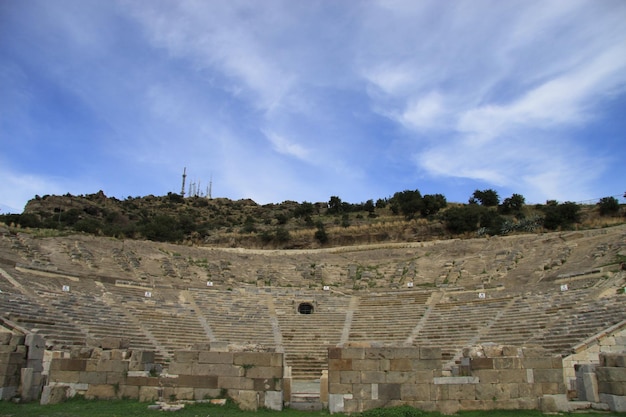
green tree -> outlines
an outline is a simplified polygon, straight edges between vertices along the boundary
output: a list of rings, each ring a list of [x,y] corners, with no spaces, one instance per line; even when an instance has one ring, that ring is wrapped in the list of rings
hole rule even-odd
[[[305,201],[300,204],[294,209],[294,216],[297,218],[306,218],[307,216],[311,216],[314,212],[314,205],[311,203]]]
[[[543,209],[545,215],[543,223],[544,227],[551,230],[555,230],[559,228],[567,228],[579,221],[580,213],[580,206],[572,202],[565,202],[561,204],[553,202],[549,202]]]
[[[447,201],[445,197],[441,194],[436,194],[430,195],[426,194],[422,200],[422,204],[420,208],[420,212],[423,217],[425,217],[436,214],[440,210],[447,206]]]
[[[525,203],[525,197],[519,194],[514,194],[510,197],[504,199],[502,203],[497,209],[503,214],[520,213]]]
[[[342,212],[343,210],[343,204],[341,199],[337,196],[331,196],[328,205],[328,213],[331,214],[338,214]]]
[[[390,200],[390,204],[393,212],[403,214],[408,219],[414,218],[415,214],[422,210],[423,202],[422,196],[419,190],[406,190],[401,192],[396,192]]]
[[[484,190],[475,190],[472,196],[469,200],[470,204],[480,203],[480,205],[488,207],[493,207],[498,206],[499,202],[499,197],[496,191],[492,189],[488,189]]]
[[[322,222],[318,222],[316,226],[317,226],[317,230],[314,235],[317,240],[322,244],[324,244],[328,242],[328,236],[323,223]]]
[[[599,200],[598,205],[600,214],[604,216],[607,215],[616,215],[619,211],[619,201],[614,197],[605,197]]]

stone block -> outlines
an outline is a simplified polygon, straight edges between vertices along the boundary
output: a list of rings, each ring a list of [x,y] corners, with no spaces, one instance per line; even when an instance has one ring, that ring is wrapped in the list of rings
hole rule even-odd
[[[68,387],[60,385],[52,386],[48,385],[43,387],[42,396],[41,394],[40,404],[45,405],[53,404],[57,404],[65,401],[68,397]]]
[[[433,370],[440,369],[442,364],[441,360],[427,359],[421,359],[419,360],[413,360],[412,367],[413,370]]]
[[[486,400],[484,401],[490,400],[494,401],[498,399],[498,398],[502,398],[502,389],[500,385],[501,384],[481,383],[476,385],[475,390],[475,398],[479,400]]]
[[[10,344],[12,337],[12,332],[8,331],[4,328],[0,328],[0,345],[10,345]]]
[[[254,386],[254,382],[252,378],[236,377],[218,376],[218,388],[223,388],[231,390],[253,390]]]
[[[626,385],[626,368],[610,367],[597,367],[596,370],[598,381],[617,382],[624,382]]]
[[[602,367],[626,367],[626,353],[602,353],[599,355],[600,365]]]
[[[389,364],[391,365],[390,366],[389,370],[393,372],[396,371],[411,371],[413,368],[413,360],[412,360],[408,358],[401,358],[399,359],[390,359]]]
[[[345,371],[340,373],[340,383],[345,384],[357,384],[361,383],[361,372],[359,371]]]
[[[240,390],[234,399],[238,405],[240,409],[247,411],[256,411],[258,408],[258,401],[257,392],[250,390]]]
[[[353,392],[353,386],[352,384],[348,384],[334,383],[329,382],[329,394],[352,394]]]
[[[328,407],[331,414],[338,413],[343,413],[344,411],[344,398],[343,394],[329,394],[329,396]]]
[[[448,389],[448,399],[452,400],[471,399],[476,399],[476,386],[479,384],[458,384],[456,385],[450,385]]]
[[[479,378],[474,376],[463,376],[461,377],[437,377],[433,378],[433,383],[436,385],[447,385],[468,384],[479,384]]]
[[[113,399],[117,397],[116,387],[112,385],[104,384],[90,384],[85,395],[85,399]]]
[[[401,399],[405,401],[431,401],[432,386],[431,384],[401,384]]]
[[[378,384],[378,398],[383,401],[397,400],[401,400],[401,384],[396,384],[387,383],[383,384]]]
[[[86,360],[80,359],[53,359],[50,363],[50,371],[85,371],[86,367]]]
[[[200,351],[198,357],[198,362],[202,364],[232,364],[234,363],[233,359],[234,355],[232,352],[220,352],[204,351]]]
[[[174,358],[173,362],[180,363],[186,363],[197,362],[199,357],[199,351],[195,351],[188,350],[190,351],[175,351],[174,354]]]
[[[209,370],[207,374],[212,375],[224,376],[235,377],[241,377],[245,376],[246,369],[242,366],[231,365],[227,364],[212,364],[207,366]]]
[[[563,379],[563,373],[561,369],[534,369],[533,371],[534,379],[535,383],[562,383]]]
[[[494,367],[494,363],[492,358],[471,358],[470,363],[471,370],[476,370],[493,369]]]
[[[168,387],[163,389],[163,395],[164,399],[169,399],[173,398],[177,400],[194,400],[194,389],[190,387]]]
[[[227,342],[211,342],[210,345],[210,351],[217,352],[228,352],[229,350],[229,343]]]
[[[104,372],[111,372],[124,373],[128,372],[129,362],[122,360],[100,360],[97,365],[97,370]]]
[[[328,359],[341,359],[342,357],[342,351],[345,350],[339,347],[329,347],[328,350]]]
[[[336,359],[356,359],[361,360],[365,358],[365,349],[363,348],[349,348],[347,349],[343,349],[343,350],[340,354],[340,356]]]
[[[138,363],[154,363],[154,357],[155,359],[154,351],[148,350],[134,350],[130,358],[131,362]]]
[[[544,348],[540,347],[533,347],[529,346],[527,347],[523,347],[522,350],[522,356],[526,358],[534,357],[537,358],[548,356],[549,354]]]
[[[218,376],[206,376],[184,375],[179,375],[178,381],[178,385],[182,387],[202,388],[217,389],[218,387]]]
[[[329,371],[347,371],[352,370],[352,359],[333,359],[329,360]]]
[[[138,386],[126,385],[121,385],[119,386],[119,390],[118,392],[119,398],[126,398],[136,400],[140,399],[139,398],[139,391],[140,387]]]
[[[79,377],[80,371],[61,371],[51,370],[49,373],[49,381],[53,382],[74,383],[79,383]]]
[[[442,357],[441,352],[441,348],[437,347],[425,347],[423,346],[419,348],[419,358],[423,360],[441,360]]]
[[[283,407],[283,393],[279,391],[265,391],[264,406],[267,409],[277,411],[281,411]]]
[[[242,366],[245,365],[259,366],[263,366],[267,367],[272,366],[272,353],[258,352],[235,352],[233,356],[233,364]]]
[[[352,370],[359,371],[375,371],[379,370],[379,361],[369,359],[359,360],[352,358]]]
[[[183,374],[188,375],[192,375],[193,373],[193,368],[194,364],[191,362],[172,362],[169,366],[168,373],[176,375]]]
[[[124,338],[116,337],[112,337],[103,337],[100,341],[99,345],[103,350],[124,349],[128,349],[129,345],[129,340]]]
[[[498,381],[501,383],[524,383],[528,382],[527,379],[527,373],[525,369],[509,369],[505,370],[498,370]],[[541,382],[555,382],[553,381],[538,381]],[[533,372],[536,373],[536,371]],[[562,380],[562,374],[561,377]]]
[[[273,391],[281,391],[281,384],[279,379],[269,378],[254,378],[253,381],[253,390],[258,392]]]
[[[510,346],[506,345],[502,347],[502,356],[511,357],[521,357],[522,355],[522,349],[516,346]]]
[[[522,365],[521,358],[507,357],[501,357],[497,358],[493,358],[493,369],[521,369]]]
[[[20,334],[12,334],[11,339],[9,343],[10,345],[15,346],[24,345],[25,341],[25,336]]]
[[[116,385],[125,384],[126,382],[126,377],[125,373],[111,372],[107,372],[106,375],[106,383],[109,384]]]
[[[93,384],[97,384],[99,385],[103,384],[107,384],[107,374],[109,373],[103,372],[88,372],[82,371],[78,373],[78,383]]]
[[[600,401],[604,403],[608,404],[609,408],[612,412],[626,412],[626,396],[620,396],[608,394],[600,393]]]
[[[244,369],[245,376],[249,378],[282,378],[282,368],[277,367],[255,366],[251,367],[253,368]]]
[[[540,405],[540,410],[544,413],[550,413],[569,412],[569,405],[567,397],[565,394],[558,394],[556,395],[545,395],[541,398]]]
[[[439,402],[438,401],[437,407],[441,414],[448,415],[457,414],[460,409],[460,402],[457,400],[444,400]]]
[[[386,377],[384,382],[389,383],[416,383],[415,374],[414,372],[386,372]]]
[[[220,396],[221,390],[219,389],[196,388],[194,388],[194,389],[194,400],[197,401],[217,398]]]
[[[161,389],[157,386],[139,386],[139,402],[153,402],[159,400],[160,396]]]
[[[7,385],[0,387],[0,400],[9,400],[13,398],[17,395],[18,391],[18,387],[16,383],[15,384]]]
[[[522,358],[521,363],[521,367],[528,369],[553,369],[553,362],[552,358],[548,357],[543,357],[541,358]]]
[[[558,395],[562,394],[565,390],[562,383],[551,382],[544,382],[542,383],[534,384],[538,389],[539,393],[545,395]]]

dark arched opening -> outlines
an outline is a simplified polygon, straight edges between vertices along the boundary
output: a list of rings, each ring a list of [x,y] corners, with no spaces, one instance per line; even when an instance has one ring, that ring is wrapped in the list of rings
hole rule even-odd
[[[312,314],[314,310],[314,308],[312,304],[310,303],[300,303],[298,307],[298,313],[303,314]]]

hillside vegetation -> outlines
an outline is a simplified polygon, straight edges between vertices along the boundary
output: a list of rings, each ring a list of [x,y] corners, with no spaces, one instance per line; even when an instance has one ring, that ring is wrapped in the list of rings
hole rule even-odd
[[[393,197],[355,204],[343,202],[338,196],[332,196],[328,202],[317,203],[288,201],[277,204],[260,205],[249,199],[235,201],[223,198],[184,197],[173,193],[161,196],[129,197],[123,200],[107,197],[102,191],[90,195],[37,196],[28,202],[23,213],[0,215],[0,220],[12,227],[45,229],[49,235],[80,232],[101,236],[191,244],[272,249],[313,248],[386,242],[409,242],[448,238],[603,227],[625,222],[625,211],[614,197],[603,198],[596,205],[580,205],[575,203],[550,201],[540,205],[526,205],[523,196],[516,194],[501,200],[494,190],[476,190],[466,204],[448,203],[442,194],[423,195],[417,190],[396,192]]]

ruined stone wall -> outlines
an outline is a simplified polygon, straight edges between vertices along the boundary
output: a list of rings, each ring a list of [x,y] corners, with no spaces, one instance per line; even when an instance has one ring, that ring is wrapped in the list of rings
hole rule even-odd
[[[383,348],[353,347],[329,349],[329,408],[331,412],[359,412],[373,408],[394,406],[406,404],[423,410],[453,413],[459,410],[511,409],[535,409],[539,407],[539,400],[545,395],[564,393],[562,362],[560,356],[550,356],[543,349],[491,346],[487,348],[466,349],[463,358],[452,368],[443,370],[446,362],[442,360],[440,348],[427,347],[411,348]]]
[[[84,348],[75,349],[69,353],[60,354],[50,362],[48,386],[44,388],[42,403],[48,403],[79,394],[91,399],[131,398],[142,401],[199,400],[229,396],[244,409],[255,409],[262,407],[282,410],[283,398],[282,393],[283,353],[265,352],[224,352],[191,350],[175,352],[173,361],[162,372],[154,364],[154,352],[118,349]]]
[[[42,364],[43,353],[45,348],[43,338],[38,335],[31,334],[27,335],[11,332],[1,327],[0,336],[0,400],[7,400],[16,397],[20,397],[26,401],[38,398],[43,381],[42,374],[43,369]]]
[[[601,402],[608,404],[611,411],[620,412],[626,412],[626,352],[622,353],[601,353],[599,366],[595,368],[597,379],[597,383],[599,398]]]
[[[626,321],[623,321],[595,335],[580,343],[573,348],[573,354],[566,357],[563,361],[565,382],[569,390],[573,391],[577,389],[577,377],[575,369],[581,366],[588,365],[598,365],[600,362],[600,355],[604,353],[615,353],[626,352]]]

